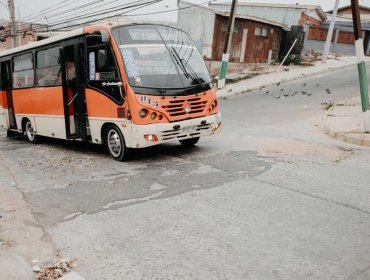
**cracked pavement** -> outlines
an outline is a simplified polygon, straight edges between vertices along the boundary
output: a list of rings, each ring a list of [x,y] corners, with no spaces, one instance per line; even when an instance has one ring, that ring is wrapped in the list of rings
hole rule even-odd
[[[30,145],[22,138],[6,138],[2,130],[0,137],[0,155],[16,180],[16,188],[23,196],[36,220],[60,255],[78,259],[77,272],[87,279],[338,279],[370,279],[370,161],[370,149],[340,142],[325,135],[321,128],[324,112],[320,103],[332,101],[336,102],[357,94],[357,75],[354,68],[338,71],[266,88],[271,93],[266,95],[258,91],[219,101],[225,125],[220,134],[201,139],[199,145],[188,150],[176,143],[136,151],[133,161],[122,163],[112,161],[101,146],[45,138],[41,145]],[[304,89],[312,91],[312,96],[299,94],[278,100],[274,98],[274,92],[281,92],[281,87],[288,92],[301,87],[304,82],[308,85]],[[11,188],[11,182],[3,181],[3,188]],[[331,88],[333,93],[329,97],[324,89]],[[326,87],[317,87],[318,82]]]

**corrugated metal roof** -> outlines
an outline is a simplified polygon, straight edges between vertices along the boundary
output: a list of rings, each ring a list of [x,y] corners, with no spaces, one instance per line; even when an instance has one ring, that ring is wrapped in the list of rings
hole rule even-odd
[[[302,5],[290,4],[286,4],[266,3],[258,3],[242,2],[238,2],[238,6],[248,6],[267,7],[271,7],[286,8],[305,9],[314,9],[321,8],[320,6],[316,5]],[[213,2],[209,4],[212,5],[219,5],[217,4],[224,5],[231,5],[231,3],[229,2],[225,2],[219,1],[221,2]]]
[[[266,3],[258,3],[242,2],[238,2],[238,6],[262,7],[273,8],[285,8],[303,10],[307,11],[316,10],[322,18],[322,19],[326,19],[326,15],[325,13],[319,5],[306,5],[286,4]],[[226,5],[231,6],[231,2],[225,2],[219,1],[221,2],[215,2],[209,3],[209,6]]]
[[[276,22],[253,16],[245,15],[241,14],[237,14],[236,17],[239,18],[247,19],[251,20],[268,24],[284,28],[288,27],[287,26],[283,24]],[[230,15],[230,13],[228,12],[224,12],[217,10],[216,9],[200,5],[196,5],[196,4],[184,1],[181,1],[181,3],[188,5],[195,8],[205,9],[216,14],[229,17]]]

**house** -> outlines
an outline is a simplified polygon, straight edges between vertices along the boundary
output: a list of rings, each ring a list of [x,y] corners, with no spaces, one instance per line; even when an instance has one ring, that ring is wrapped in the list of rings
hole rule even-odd
[[[316,26],[320,26],[321,22],[326,20],[326,15],[320,6],[314,5],[283,4],[265,3],[252,3],[238,2],[237,14],[259,17],[264,19],[286,25],[288,31],[293,26],[303,26],[305,23]],[[227,2],[213,2],[209,4],[210,8],[221,11],[229,12],[231,8],[231,1]]]
[[[27,44],[34,41],[38,41],[52,36],[46,32],[47,28],[45,25],[26,23],[16,23],[16,35],[15,46],[19,46]],[[11,36],[11,29],[9,21],[2,21],[0,24],[0,51],[7,50],[12,47]]]
[[[287,27],[283,24],[261,18],[240,14],[236,15],[234,30],[232,40],[232,47],[229,61],[240,63],[267,63],[270,50],[272,53],[272,59],[276,59],[279,53],[282,31]],[[197,5],[183,1],[179,1],[178,27],[186,31],[194,41],[205,58],[220,62],[225,42],[229,18],[229,11],[221,11],[205,6]]]
[[[351,5],[348,5],[338,8],[337,15],[340,20],[343,20],[348,19],[352,21],[352,10]],[[366,21],[370,21],[370,7],[368,7],[363,5],[359,5],[359,9],[361,17],[362,20]],[[331,10],[327,12],[327,14],[332,15],[333,11],[334,10]]]
[[[350,55],[356,55],[355,44],[354,31],[352,17],[352,10],[350,5],[338,9],[333,35],[330,48],[330,51]],[[328,19],[325,23],[323,21],[319,27],[315,27],[311,26],[308,31],[305,42],[305,51],[316,50],[323,50],[332,16],[332,11],[328,11],[327,14]],[[363,32],[364,50],[366,55],[370,55],[370,8],[365,6],[360,6],[361,27]]]

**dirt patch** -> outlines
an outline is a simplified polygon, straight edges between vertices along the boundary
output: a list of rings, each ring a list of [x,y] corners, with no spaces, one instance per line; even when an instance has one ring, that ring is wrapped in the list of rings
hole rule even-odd
[[[291,156],[314,157],[322,157],[326,158],[330,161],[336,161],[344,159],[352,155],[352,149],[342,149],[338,147],[325,145],[316,143],[309,143],[297,140],[281,139],[272,139],[270,140],[262,140],[260,143],[260,148],[259,155],[264,156]]]

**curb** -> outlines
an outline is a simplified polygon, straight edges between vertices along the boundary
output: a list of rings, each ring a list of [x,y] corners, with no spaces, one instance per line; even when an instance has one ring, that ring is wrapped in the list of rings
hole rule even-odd
[[[266,87],[274,85],[278,82],[283,83],[289,82],[294,80],[298,80],[326,73],[332,71],[346,69],[351,67],[356,66],[356,61],[355,63],[336,68],[334,67],[330,67],[314,73],[305,74],[301,74],[287,79],[283,79],[272,82],[269,82],[262,85],[252,87],[248,87],[241,91],[231,92],[230,93],[226,92],[220,95],[218,91],[217,93],[217,97],[219,98],[224,97],[230,97],[248,93],[252,91],[256,90],[262,87]],[[266,74],[261,74],[268,76],[270,73]]]
[[[367,147],[370,147],[370,138],[366,139],[358,137],[354,137],[347,134],[355,134],[355,132],[350,132],[346,133],[342,132],[335,132],[332,130],[330,128],[326,123],[330,113],[338,106],[334,105],[333,107],[328,110],[324,118],[324,122],[325,122],[323,129],[325,133],[326,134],[332,138],[333,138],[340,141],[348,143]],[[350,98],[342,101],[343,103],[347,100],[352,99]]]
[[[329,135],[331,137],[338,140],[349,143],[362,146],[370,147],[370,139],[363,139],[349,136],[344,133],[335,132],[331,131],[327,126],[324,129],[325,133]]]

